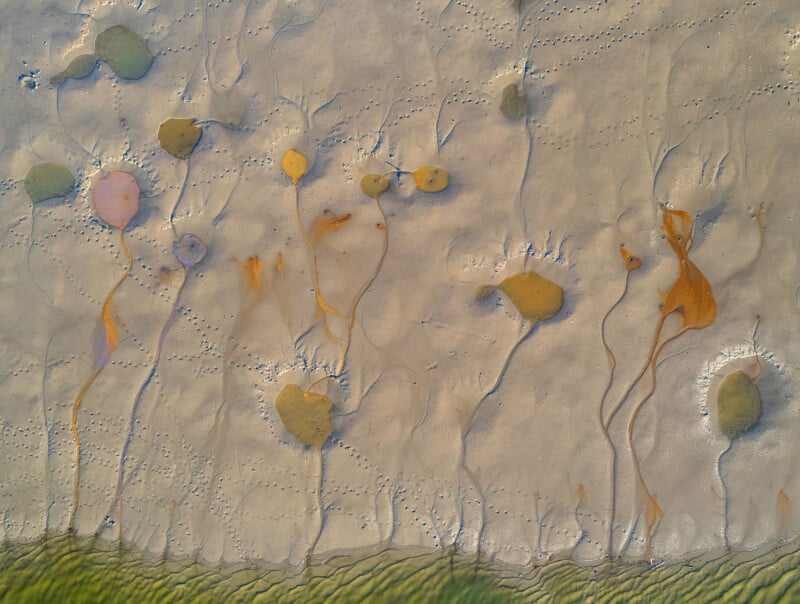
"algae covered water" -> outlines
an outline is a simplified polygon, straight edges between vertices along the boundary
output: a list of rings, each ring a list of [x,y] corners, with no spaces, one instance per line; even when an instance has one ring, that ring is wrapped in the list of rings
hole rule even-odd
[[[428,552],[404,550],[375,550],[333,557],[326,562],[303,569],[249,565],[210,566],[198,560],[173,560],[121,549],[105,542],[58,535],[37,543],[4,546],[0,554],[0,602],[16,603],[171,602],[213,603],[224,602],[382,603],[386,602],[409,603],[493,604],[521,602],[633,602],[754,603],[795,602],[800,596],[800,553],[794,543],[768,552],[712,555],[650,569],[644,564],[607,563],[587,568],[569,560],[554,560],[541,567],[528,569],[499,565],[450,552]]]

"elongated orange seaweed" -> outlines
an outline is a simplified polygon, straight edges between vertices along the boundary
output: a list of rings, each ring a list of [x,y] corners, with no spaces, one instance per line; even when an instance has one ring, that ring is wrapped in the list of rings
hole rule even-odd
[[[71,425],[76,451],[76,465],[73,504],[69,517],[68,528],[71,532],[74,528],[75,517],[79,504],[81,464],[81,443],[77,425],[79,412],[83,399],[119,345],[119,336],[112,310],[112,302],[115,293],[131,272],[133,257],[125,241],[124,235],[126,227],[138,212],[140,189],[134,175],[121,171],[113,171],[105,177],[98,180],[92,188],[92,198],[95,211],[104,222],[120,230],[120,245],[127,259],[126,268],[105,299],[101,314],[101,323],[95,349],[95,368],[81,389],[73,404]]]
[[[656,388],[656,370],[658,358],[666,345],[680,337],[685,331],[703,329],[713,324],[716,317],[716,304],[710,284],[703,274],[687,257],[692,242],[693,220],[687,212],[662,207],[663,217],[663,231],[669,244],[679,261],[679,276],[663,297],[660,314],[647,364],[652,376],[651,386],[645,396],[635,407],[628,422],[627,437],[639,483],[646,497],[645,521],[646,525],[646,541],[645,558],[652,557],[652,537],[663,516],[663,512],[656,499],[647,486],[635,448],[633,434],[635,424],[641,410],[654,393]],[[676,333],[660,342],[662,329],[666,318],[674,314],[680,315],[681,325]]]
[[[331,342],[341,347],[343,346],[342,341],[331,332],[328,322],[328,313],[343,318],[344,314],[325,300],[321,291],[317,256],[313,241],[303,224],[300,213],[299,202],[299,181],[307,173],[308,167],[307,157],[296,151],[291,149],[284,154],[281,163],[282,169],[287,176],[292,179],[295,196],[295,210],[298,227],[305,241],[312,259],[313,278],[317,305],[322,314],[323,325],[326,336]]]
[[[95,352],[95,367],[74,401],[71,422],[71,427],[76,448],[76,467],[73,503],[68,526],[69,530],[73,530],[75,517],[79,505],[81,464],[81,443],[77,425],[79,411],[83,400],[85,396],[119,345],[119,337],[112,311],[112,302],[115,292],[130,273],[132,266],[132,256],[124,240],[124,231],[120,232],[120,242],[127,258],[127,264],[124,272],[107,296],[101,314],[101,323],[97,337]]]
[[[606,324],[611,314],[621,303],[627,293],[632,273],[640,268],[642,264],[639,258],[631,254],[624,245],[620,244],[620,253],[627,271],[623,290],[620,295],[604,316],[601,325],[601,339],[609,361],[609,379],[602,395],[598,411],[600,426],[612,452],[611,477],[611,497],[609,531],[607,551],[608,558],[612,558],[614,554],[613,541],[614,522],[616,514],[616,477],[617,451],[610,434],[609,427],[610,417],[608,421],[604,418],[604,406],[614,381],[616,366],[616,358],[606,340]]]
[[[328,209],[313,222],[310,231],[306,230],[302,222],[299,209],[299,180],[307,173],[307,159],[295,150],[288,150],[281,163],[284,173],[292,179],[295,196],[295,207],[298,226],[307,245],[312,261],[313,274],[316,302],[321,315],[326,338],[341,349],[340,361],[333,376],[327,376],[314,383],[312,387],[323,380],[339,376],[343,373],[351,341],[356,311],[361,299],[379,272],[388,248],[388,236],[386,232],[385,219],[377,226],[384,234],[384,245],[378,265],[357,295],[350,311],[346,313],[327,302],[322,293],[319,276],[319,270],[316,246],[324,237],[346,225],[353,218],[351,213],[335,215]],[[379,200],[380,194],[388,188],[388,181],[379,175],[368,175],[369,186],[365,187],[362,178],[362,190],[375,199],[381,212]],[[347,320],[347,334],[343,339],[332,333],[329,323],[329,314]],[[275,269],[281,274],[284,267],[280,257]]]
[[[363,285],[356,297],[350,310],[347,328],[347,336],[342,348],[342,355],[335,376],[341,375],[344,370],[346,359],[352,339],[352,333],[355,323],[357,309],[361,300],[377,277],[381,269],[388,251],[388,227],[385,213],[380,203],[380,195],[389,188],[389,181],[377,174],[370,174],[363,177],[361,181],[361,186],[363,193],[376,200],[376,206],[383,219],[374,226],[383,233],[383,244],[381,254],[373,272]],[[346,214],[347,220],[350,218],[350,214]]]
[[[206,245],[197,235],[186,233],[173,242],[172,250],[174,255],[183,267],[183,276],[175,296],[172,307],[159,335],[153,360],[150,370],[140,386],[134,399],[131,409],[127,436],[121,451],[118,472],[118,477],[113,500],[109,512],[106,517],[106,521],[113,520],[118,525],[119,539],[123,538],[122,518],[123,504],[123,491],[125,484],[125,471],[129,448],[133,440],[138,411],[145,391],[153,379],[158,369],[165,339],[175,319],[179,305],[181,295],[187,283],[189,272],[192,268],[202,261],[206,254]]]

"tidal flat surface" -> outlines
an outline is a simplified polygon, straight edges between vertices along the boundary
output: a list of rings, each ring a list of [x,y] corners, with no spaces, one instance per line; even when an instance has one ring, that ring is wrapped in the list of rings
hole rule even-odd
[[[74,2],[33,0],[4,15],[0,123],[0,263],[3,293],[0,297],[0,524],[9,560],[46,534],[53,547],[77,547],[84,557],[118,544],[139,562],[149,553],[214,568],[247,563],[305,579],[343,552],[412,551],[534,580],[568,567],[571,577],[592,577],[606,567],[614,578],[650,569],[649,580],[688,586],[685,568],[711,554],[726,570],[792,546],[800,531],[794,500],[800,497],[800,240],[797,236],[800,85],[800,9],[796,2],[611,0],[603,2],[421,0],[413,3],[319,0]]]

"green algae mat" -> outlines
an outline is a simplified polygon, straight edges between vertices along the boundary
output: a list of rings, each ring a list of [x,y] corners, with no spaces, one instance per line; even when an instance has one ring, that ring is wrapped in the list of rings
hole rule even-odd
[[[616,563],[584,568],[569,560],[557,560],[537,568],[495,566],[471,556],[460,556],[451,551],[426,553],[398,549],[342,555],[304,569],[247,565],[214,567],[197,560],[174,560],[121,549],[111,543],[62,535],[35,543],[6,544],[0,553],[0,602],[28,603],[151,602],[399,602],[418,603],[593,602],[800,602],[800,554],[795,543],[768,552],[727,554],[697,558],[652,569],[643,564]]]

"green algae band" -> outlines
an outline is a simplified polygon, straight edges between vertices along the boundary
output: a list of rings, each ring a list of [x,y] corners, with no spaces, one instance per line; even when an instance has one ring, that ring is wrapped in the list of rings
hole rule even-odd
[[[157,136],[160,144],[163,149],[173,156],[179,159],[187,159],[199,141],[203,130],[198,126],[194,125],[195,120],[191,118],[171,118],[162,123],[159,128]]]
[[[718,424],[722,433],[731,440],[753,428],[760,419],[762,406],[759,392],[757,386],[744,371],[737,371],[725,378],[718,392],[717,398],[718,416]]]
[[[97,58],[108,64],[111,69],[119,78],[129,80],[139,79],[146,74],[154,58],[147,47],[146,41],[135,32],[122,25],[115,25],[98,34],[95,40],[95,54]]]
[[[56,85],[67,79],[82,79],[88,77],[94,69],[97,63],[97,57],[93,54],[82,54],[72,60],[65,70],[54,76],[50,80],[51,84]]]
[[[75,185],[75,180],[69,169],[62,165],[51,163],[43,163],[31,167],[24,180],[24,187],[31,200],[35,203],[67,195]]]
[[[172,555],[156,556],[94,538],[79,539],[69,534],[20,544],[6,543],[0,550],[0,590],[2,602],[26,603],[91,602],[302,602],[310,604],[335,602],[472,603],[490,604],[554,602],[623,602],[627,601],[712,603],[725,602],[800,602],[800,581],[796,581],[800,559],[796,542],[770,553],[728,552],[721,556],[676,562],[651,569],[641,565],[606,562],[598,567],[583,567],[570,560],[553,561],[531,572],[482,560],[478,566],[474,557],[453,554],[450,550],[425,553],[388,549],[376,555],[372,550],[336,556],[313,566],[305,576],[283,565],[252,562],[235,572],[219,565],[204,565],[197,556],[187,559],[173,559]]]
[[[331,413],[333,404],[327,396],[310,392],[303,391],[298,385],[290,384],[283,388],[276,399],[276,406],[281,420],[285,428],[296,438],[306,446],[314,446],[319,450],[333,431]]]

